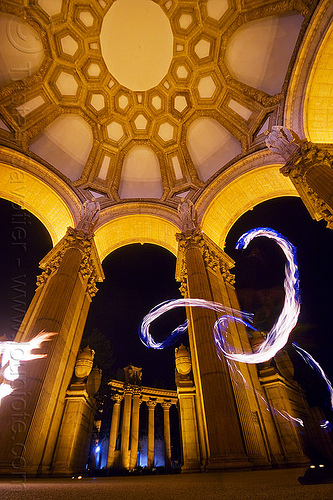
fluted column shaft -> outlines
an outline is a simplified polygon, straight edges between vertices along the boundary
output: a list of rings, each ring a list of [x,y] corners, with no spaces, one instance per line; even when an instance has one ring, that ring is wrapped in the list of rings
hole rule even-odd
[[[189,308],[189,313],[191,324],[189,335],[197,395],[200,399],[203,411],[203,422],[210,469],[245,467],[250,466],[244,447],[238,413],[226,359],[218,360],[212,333],[212,329],[217,317],[215,312],[204,308]],[[190,298],[201,298],[209,301],[213,300],[212,290],[205,259],[209,259],[215,250],[211,241],[198,230],[188,234],[179,235],[179,239],[184,262],[186,269],[186,277],[187,293]]]
[[[139,440],[139,423],[140,403],[141,405],[140,396],[140,391],[135,391],[133,395],[132,419],[131,432],[131,441],[130,462],[130,469],[136,468],[137,463],[138,444]]]
[[[156,401],[149,400],[146,403],[148,407],[148,468],[152,468],[154,465],[154,456],[155,440],[154,411],[155,411]]]
[[[164,440],[165,462],[165,466],[169,468],[171,465],[171,446],[170,425],[170,419],[169,410],[171,406],[171,402],[163,402],[162,404],[164,420]]]
[[[45,358],[32,361],[24,365],[16,387],[21,390],[14,392],[2,402],[1,410],[3,423],[0,438],[0,471],[12,470],[12,460],[18,460],[25,473],[33,475],[50,473],[64,406],[66,393],[73,371],[91,299],[95,292],[94,281],[102,279],[103,274],[92,237],[69,227],[66,235],[49,253],[42,262],[43,273],[38,279],[39,286],[25,316],[15,340],[19,342],[28,342],[37,334],[43,330],[56,333],[49,342],[43,344],[38,354],[46,354]],[[24,400],[21,405],[27,415],[19,433],[12,434],[11,426],[13,411],[10,403],[17,398],[24,388]],[[20,452],[13,452],[12,441],[20,443]]]
[[[115,450],[117,438],[119,427],[120,415],[121,397],[118,393],[114,397],[115,402],[113,406],[112,419],[111,423],[109,443],[107,463],[107,468],[112,467],[116,464],[114,463],[115,459]]]
[[[121,433],[121,463],[122,467],[128,469],[129,465],[129,441],[130,431],[131,413],[132,391],[125,388],[124,397],[124,402],[123,417]]]

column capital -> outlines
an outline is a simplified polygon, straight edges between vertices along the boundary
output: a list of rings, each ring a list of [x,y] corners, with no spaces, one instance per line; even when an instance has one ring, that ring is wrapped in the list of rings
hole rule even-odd
[[[234,261],[199,228],[197,228],[185,233],[177,233],[176,238],[179,244],[178,249],[176,272],[176,279],[182,282],[182,285],[187,289],[187,273],[185,261],[185,253],[191,248],[196,247],[201,253],[206,267],[211,269],[214,271],[219,271],[227,282],[234,285],[234,275],[229,272],[234,266]]]
[[[149,410],[153,409],[154,410],[156,406],[157,402],[156,400],[148,400],[147,399],[146,404]]]
[[[325,201],[321,195],[321,193],[316,191],[309,183],[309,178],[311,175],[311,171],[316,171],[318,176],[324,168],[332,176],[331,185],[333,182],[333,156],[329,151],[319,147],[311,142],[304,141],[297,154],[294,155],[280,170],[282,174],[290,178],[295,186],[310,214],[314,219],[319,220],[324,219],[327,223],[328,228],[333,229],[333,206]],[[323,182],[328,181],[323,178]]]
[[[129,384],[125,384],[124,387],[124,396],[128,395],[126,394],[131,394],[132,396],[133,392],[133,386]]]
[[[331,196],[333,185],[333,156],[329,150],[312,143],[305,139],[301,140],[294,131],[281,126],[274,126],[271,131],[267,131],[267,136],[266,145],[272,152],[277,153],[285,159],[286,163],[280,170],[283,175],[290,178],[308,211],[315,220],[325,219],[328,228],[333,229],[333,206]]]
[[[114,404],[120,404],[123,398],[123,395],[117,393],[117,394],[112,395],[111,398],[113,401],[114,399]]]
[[[87,280],[87,290],[92,298],[97,292],[96,282],[100,282],[104,280],[104,274],[98,253],[94,241],[94,235],[77,228],[68,227],[65,235],[49,253],[44,257],[40,263],[40,267],[43,271],[37,278],[37,287],[45,283],[51,275],[55,273],[59,267],[65,253],[71,249],[76,249],[80,251],[82,258],[80,268],[80,273],[83,279]]]
[[[132,391],[133,397],[140,397],[141,395],[141,388],[138,386],[133,386]]]
[[[161,404],[162,407],[164,411],[168,411],[172,405],[173,404],[169,401],[163,401]]]

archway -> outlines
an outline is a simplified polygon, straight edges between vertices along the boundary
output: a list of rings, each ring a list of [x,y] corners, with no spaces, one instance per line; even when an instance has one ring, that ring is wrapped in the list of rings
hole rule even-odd
[[[270,199],[285,196],[298,196],[296,191],[289,178],[282,176],[279,170],[280,165],[276,164],[264,164],[269,160],[269,156],[266,152],[264,158],[254,158],[242,167],[246,170],[241,175],[235,171],[225,175],[221,174],[220,187],[215,196],[209,203],[202,218],[202,229],[211,239],[223,249],[224,248],[226,236],[233,225],[246,211],[250,210],[258,204]],[[260,160],[261,166],[256,165]]]
[[[104,223],[102,214],[101,225],[95,230],[95,241],[101,260],[104,260],[106,256],[118,248],[134,243],[150,243],[163,247],[176,255],[177,251],[177,244],[175,236],[179,229],[176,224],[160,216],[142,213],[133,213],[130,215],[120,216],[117,218],[113,218]]]
[[[163,247],[148,243],[144,244],[137,243],[124,246],[115,250],[104,259],[103,266],[105,277],[104,282],[98,285],[99,291],[93,299],[88,316],[84,335],[89,334],[93,328],[97,328],[110,339],[111,345],[118,370],[130,364],[143,367],[143,385],[160,386],[167,388],[174,388],[174,346],[162,351],[149,349],[141,343],[138,333],[138,328],[143,318],[151,308],[163,301],[181,297],[179,286],[175,279],[175,272],[176,260],[174,255]],[[172,329],[185,319],[185,312],[179,309],[162,318],[152,326],[152,332],[158,339],[171,333]]]
[[[0,174],[1,180],[0,193],[0,197],[8,200],[28,210],[42,222],[51,236],[54,245],[63,237],[68,226],[73,226],[78,219],[80,203],[66,184],[53,175],[38,163],[18,153],[11,152],[6,155],[2,154],[0,160]]]

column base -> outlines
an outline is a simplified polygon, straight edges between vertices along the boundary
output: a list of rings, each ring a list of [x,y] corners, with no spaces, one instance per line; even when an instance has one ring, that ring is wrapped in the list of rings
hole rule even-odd
[[[186,461],[186,462],[181,468],[181,473],[195,473],[202,472],[203,469],[200,462],[201,461],[195,460],[191,461]]]
[[[207,471],[235,470],[240,470],[249,469],[253,468],[254,464],[245,456],[241,457],[237,456],[233,457],[228,455],[227,457],[223,456],[224,457],[218,457],[210,458],[207,462],[205,469]]]

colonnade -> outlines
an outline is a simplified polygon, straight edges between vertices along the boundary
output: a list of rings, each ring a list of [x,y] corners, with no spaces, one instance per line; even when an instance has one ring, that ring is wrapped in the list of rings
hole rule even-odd
[[[111,380],[109,383],[113,392],[112,397],[114,401],[110,431],[109,444],[107,463],[107,468],[120,468],[130,470],[136,468],[139,440],[140,406],[144,401],[148,409],[148,468],[154,467],[155,451],[155,409],[157,404],[160,404],[163,409],[165,466],[170,468],[171,462],[171,444],[170,421],[169,411],[172,405],[178,403],[178,399],[176,391],[144,387],[133,383]],[[119,433],[121,434],[120,450],[116,449],[117,445],[117,441]]]

